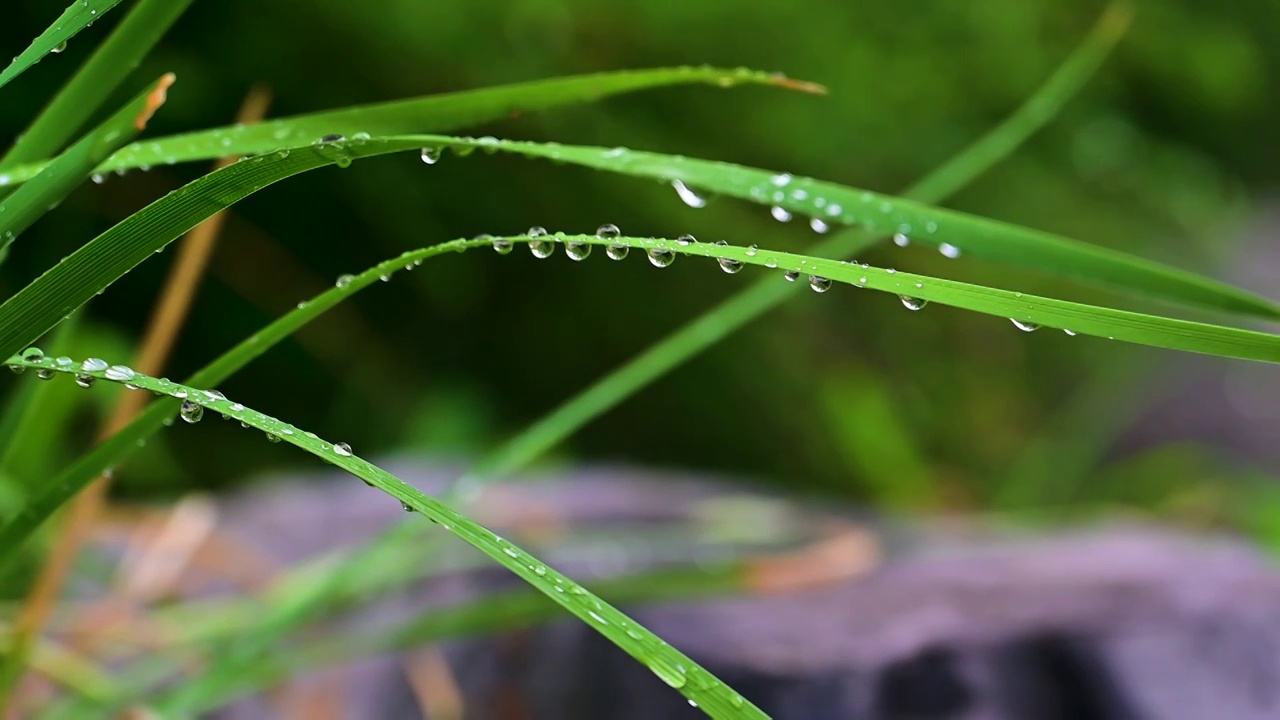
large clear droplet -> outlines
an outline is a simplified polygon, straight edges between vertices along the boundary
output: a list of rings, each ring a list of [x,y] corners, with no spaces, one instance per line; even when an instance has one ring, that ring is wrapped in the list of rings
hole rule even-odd
[[[742,262],[735,259],[725,258],[717,258],[717,261],[721,269],[726,273],[731,274],[735,274],[741,271],[744,265]]]
[[[592,249],[592,245],[588,243],[579,241],[566,241],[566,253],[570,259],[577,261],[581,261],[587,258],[590,254]]]
[[[29,362],[41,362],[44,358],[44,354],[42,350],[37,347],[30,347],[23,351],[21,355],[22,359]]]
[[[784,279],[788,282],[795,282],[799,278],[800,272],[792,270],[788,270],[784,272]]]
[[[683,181],[677,179],[672,181],[672,185],[681,200],[687,205],[693,208],[703,208],[706,204],[706,199],[698,195],[686,185]]]
[[[513,251],[514,245],[512,241],[504,239],[495,239],[492,241],[493,249],[500,255],[506,255]]]
[[[813,231],[820,234],[826,234],[829,230],[829,225],[823,219],[816,217],[810,218],[810,226]]]
[[[281,437],[273,433],[266,433],[265,436],[267,441],[274,444],[281,442]]]
[[[1014,318],[1010,318],[1013,325],[1023,332],[1032,332],[1039,329],[1040,325],[1030,322],[1024,321]]]
[[[179,414],[182,420],[188,423],[193,424],[198,422],[203,418],[204,412],[204,407],[190,400],[185,400],[181,403]]]
[[[53,369],[45,368],[41,368],[36,371],[36,377],[42,380],[50,380],[57,374]]]
[[[674,261],[675,255],[674,251],[660,248],[652,248],[647,251],[647,256],[651,264],[656,267],[663,268],[670,266]]]
[[[597,237],[603,239],[609,239],[619,237],[621,233],[620,229],[615,225],[610,223],[601,225],[597,228],[596,235]]]
[[[531,252],[534,257],[540,259],[545,259],[549,257],[554,253],[556,245],[554,241],[549,239],[535,239],[530,241],[529,246]]]
[[[961,252],[959,248],[948,243],[941,243],[939,246],[939,252],[946,257],[952,259],[958,258],[960,256]]]
[[[52,53],[60,53],[66,50],[67,46],[67,41],[64,40],[49,50]]]
[[[425,164],[432,165],[436,164],[439,160],[442,154],[442,149],[437,147],[422,147],[420,155],[421,159]]]
[[[770,208],[770,213],[773,218],[779,222],[790,222],[792,218],[791,212],[780,206],[774,206]]]
[[[349,457],[352,455],[352,451],[350,447],[347,443],[340,443],[342,442],[334,444],[333,450],[336,455],[343,457]]]
[[[893,242],[899,247],[907,247],[910,243],[910,238],[904,233],[898,232],[893,237]]]
[[[355,278],[353,275],[345,274],[338,277],[335,283],[335,287],[341,288],[345,287],[351,283]]]
[[[697,242],[696,238],[690,234],[681,234],[676,240],[677,244],[687,247]]]
[[[100,372],[105,370],[108,368],[108,364],[104,360],[97,358],[88,358],[81,364],[81,369],[86,372]]]
[[[132,380],[137,374],[130,368],[120,365],[115,365],[107,369],[104,376],[110,380],[122,382]]]
[[[817,275],[811,275],[809,278],[809,285],[812,290],[817,293],[824,293],[830,289],[831,285],[831,280]]]
[[[623,260],[628,256],[630,247],[624,245],[610,245],[606,247],[606,254],[609,259],[614,260]]]
[[[75,383],[82,388],[89,388],[96,382],[96,377],[90,375],[80,374],[75,374]]]
[[[903,305],[909,310],[916,311],[920,310],[928,304],[928,300],[905,295],[900,295],[900,299]]]

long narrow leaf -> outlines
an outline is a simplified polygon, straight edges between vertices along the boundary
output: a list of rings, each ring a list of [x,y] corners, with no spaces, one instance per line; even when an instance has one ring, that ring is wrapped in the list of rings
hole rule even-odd
[[[8,83],[48,54],[56,51],[73,36],[111,10],[121,0],[74,0],[54,23],[43,32],[0,73],[0,88]]]
[[[1106,285],[1165,301],[1280,319],[1280,306],[1274,301],[1201,276],[1123,253],[1048,233],[901,198],[802,177],[725,163],[629,150],[510,141],[422,137],[424,143],[468,151],[479,147],[585,166],[605,171],[672,182],[677,180],[700,190],[778,207],[827,222],[859,227],[877,235],[894,235],[936,246],[951,255],[964,253],[1077,280]]]
[[[45,158],[61,149],[119,86],[190,4],[193,0],[140,0],[24,132],[18,136],[13,146],[0,162],[0,169]]]
[[[441,132],[500,119],[516,114],[571,104],[591,102],[610,96],[665,86],[696,83],[724,87],[753,84],[824,93],[820,86],[764,72],[703,67],[680,67],[603,73],[544,80],[353,107],[267,121],[250,126],[232,126],[167,137],[127,146],[106,161],[98,170],[105,172],[171,163],[213,159],[233,155],[252,155],[305,145],[329,137],[343,136],[352,138],[427,132]],[[9,182],[23,182],[40,168],[38,163],[7,168]]]
[[[269,439],[282,440],[343,469],[400,502],[405,508],[418,511],[493,559],[638,660],[713,718],[766,718],[765,714],[706,670],[621,612],[575,582],[510,542],[357,455],[342,443],[329,443],[290,424],[250,409],[217,393],[150,377],[94,359],[68,365],[51,358],[11,358],[7,364],[24,367],[27,371],[76,375],[80,382],[111,381],[182,400],[184,418],[193,421],[205,412],[221,414],[266,433]],[[180,715],[190,714],[193,708],[179,698],[163,710]]]
[[[92,170],[105,157],[140,133],[153,113],[165,100],[167,88],[174,82],[174,75],[166,74],[148,87],[145,91],[72,146],[46,167],[31,181],[21,186],[10,196],[0,201],[0,256],[19,234],[52,208],[88,177]]]

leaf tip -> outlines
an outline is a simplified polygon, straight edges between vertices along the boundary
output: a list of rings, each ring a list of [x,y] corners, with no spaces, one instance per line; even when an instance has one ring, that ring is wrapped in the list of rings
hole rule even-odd
[[[781,88],[813,94],[824,95],[828,94],[828,89],[822,84],[790,78],[780,73],[772,75],[770,84]]]
[[[144,107],[134,121],[135,128],[140,131],[145,129],[147,123],[157,110],[166,101],[168,88],[176,81],[176,75],[172,72],[166,74],[159,79],[155,86],[147,96]]]

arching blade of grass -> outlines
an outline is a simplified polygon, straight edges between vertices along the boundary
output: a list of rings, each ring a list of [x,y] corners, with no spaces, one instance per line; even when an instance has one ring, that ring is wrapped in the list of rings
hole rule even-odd
[[[688,323],[552,411],[488,455],[464,478],[469,482],[509,473],[523,466],[602,413],[798,292],[796,287],[780,285],[770,279],[763,279]],[[1061,107],[1083,87],[1125,33],[1132,16],[1132,7],[1121,2],[1108,7],[1085,40],[1038,90],[1011,115],[971,145],[902,193],[905,198],[926,203],[939,203],[1006,156],[1057,114]],[[858,254],[884,237],[855,227],[837,233],[810,250],[817,256],[845,259]]]
[[[12,358],[6,364],[24,366],[27,372],[76,375],[79,380],[115,382],[184,400],[184,418],[200,419],[195,411],[221,414],[266,433],[269,439],[283,440],[341,468],[394,498],[408,509],[419,512],[472,545],[580,619],[652,670],[656,675],[714,717],[733,718],[763,718],[767,716],[699,665],[569,578],[556,571],[518,547],[396,477],[361,458],[344,445],[329,443],[292,425],[255,411],[213,392],[137,374],[118,366],[108,367],[104,361],[60,364],[51,358]],[[166,714],[188,715],[193,709],[180,696],[160,710]]]
[[[614,95],[665,86],[697,83],[725,87],[753,84],[812,92],[826,92],[820,86],[765,72],[704,67],[678,67],[658,69],[601,73],[507,85],[326,111],[269,121],[247,127],[231,126],[152,140],[125,147],[98,168],[104,172],[170,163],[212,159],[234,155],[252,155],[306,145],[331,136],[355,138],[427,132],[442,132],[505,118],[515,114],[540,110],[563,105],[592,102]],[[40,169],[37,163],[7,169],[12,182],[22,182]]]
[[[904,234],[912,240],[934,245],[949,254],[964,253],[1077,280],[1107,285],[1155,299],[1276,319],[1280,319],[1280,306],[1274,301],[1201,276],[1123,253],[1048,233],[904,199],[817,180],[718,162],[629,150],[509,141],[422,137],[424,143],[467,151],[479,148],[567,162],[605,171],[672,182],[678,180],[701,191],[739,198],[844,225],[854,225],[879,235]]]
[[[144,92],[73,145],[47,166],[34,179],[18,188],[11,196],[0,200],[0,259],[15,238],[60,201],[87,178],[92,170],[102,159],[140,133],[153,113],[165,100],[167,88],[174,82],[174,74],[166,74],[147,88]]]
[[[190,4],[192,0],[139,0],[128,14],[24,132],[17,137],[12,147],[0,162],[0,174],[8,167],[43,159],[56,152],[70,139],[99,108]]]
[[[1280,363],[1280,336],[1252,331],[1098,307],[940,279],[800,255],[697,243],[686,245],[666,240],[556,235],[556,241],[596,245],[619,245],[647,252],[697,255],[735,260],[744,264],[776,268],[778,275],[787,270],[815,274],[834,281],[1017,320],[1022,323],[1069,329],[1074,333],[1225,357]],[[15,516],[0,527],[0,546],[16,550],[54,511],[99,474],[127,458],[138,441],[159,429],[174,413],[173,408],[156,403],[122,431],[104,441],[52,481]],[[492,245],[489,239],[456,240],[409,253],[377,265],[272,323],[187,380],[188,384],[206,387],[216,385],[266,349],[357,290],[436,255]],[[529,237],[505,238],[505,242],[529,242]],[[17,553],[0,556],[0,568]]]
[[[100,18],[121,1],[119,0],[74,0],[64,12],[0,73],[0,88],[8,83],[48,54],[56,50],[88,25]]]

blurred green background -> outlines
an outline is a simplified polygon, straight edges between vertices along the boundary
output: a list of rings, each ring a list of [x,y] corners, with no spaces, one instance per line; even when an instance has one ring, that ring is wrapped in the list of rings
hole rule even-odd
[[[752,3],[555,0],[454,2],[310,0],[196,2],[120,95],[122,101],[150,78],[173,69],[179,80],[148,132],[157,135],[229,123],[254,83],[271,89],[271,116],[577,73],[690,63],[775,70],[828,86],[826,98],[766,89],[674,88],[525,116],[467,134],[640,148],[733,161],[894,193],[931,170],[1007,115],[1049,75],[1086,33],[1103,7],[1100,3],[994,1],[917,3],[778,0]],[[1142,507],[1198,523],[1225,523],[1271,536],[1269,476],[1280,460],[1160,426],[1154,400],[1185,378],[1234,373],[1240,363],[1187,363],[1169,353],[1053,333],[1023,334],[997,319],[936,307],[908,313],[891,297],[839,287],[824,296],[805,294],[613,410],[577,435],[552,462],[618,461],[743,475],[796,490],[843,497],[897,511],[1064,507],[1080,503]],[[222,388],[230,397],[378,457],[392,452],[471,458],[497,444],[758,274],[724,275],[711,263],[683,260],[660,272],[638,257],[619,263],[474,252],[435,261],[364,293],[259,360]],[[1277,179],[1275,128],[1280,117],[1280,4],[1246,0],[1225,6],[1170,0],[1140,3],[1132,32],[1084,93],[1024,148],[950,201],[950,207],[1052,231],[1231,279],[1221,268],[1249,263],[1243,225]],[[408,249],[481,233],[515,233],[532,225],[581,232],[612,221],[629,234],[697,237],[799,250],[816,241],[804,223],[776,224],[764,209],[725,199],[691,210],[666,186],[515,158],[477,155],[426,166],[415,157],[391,156],[306,174],[256,194],[233,208],[212,268],[166,374],[180,378],[332,281]],[[233,485],[270,469],[316,461],[228,423],[208,422],[165,432],[116,477],[118,493],[145,498]],[[157,168],[88,186],[31,230],[0,269],[0,298],[9,295],[62,256],[139,207],[207,170],[201,166]],[[92,304],[68,353],[127,361],[174,253],[164,253],[138,268]],[[87,444],[115,391],[60,383],[42,425],[70,416],[76,433],[32,438],[22,449],[30,482],[63,465]],[[918,248],[887,245],[866,260],[919,272],[1081,300],[1133,301]],[[94,26],[6,89],[0,143],[14,136],[123,12]],[[14,55],[62,9],[49,0],[10,0],[0,42]],[[30,379],[0,379],[3,394]]]

